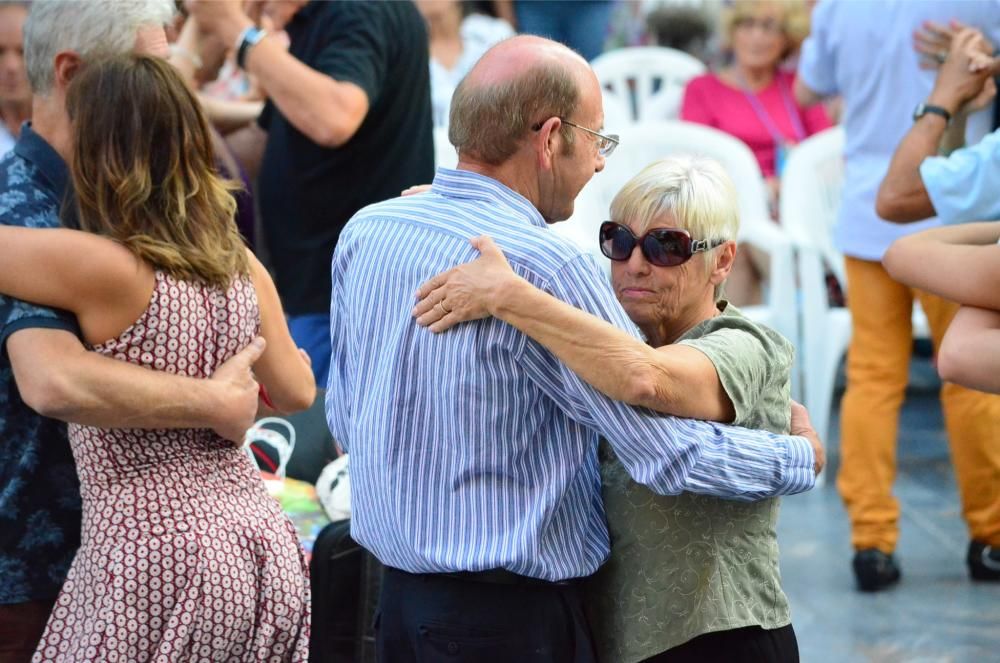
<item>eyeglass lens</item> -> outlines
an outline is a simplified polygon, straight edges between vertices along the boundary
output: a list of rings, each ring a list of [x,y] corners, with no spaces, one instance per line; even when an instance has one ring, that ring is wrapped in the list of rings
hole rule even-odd
[[[692,254],[690,237],[682,231],[670,229],[655,229],[648,232],[641,238],[637,238],[627,226],[613,222],[607,222],[600,228],[600,241],[602,253],[611,260],[624,261],[630,258],[638,242],[644,256],[651,264],[664,267],[680,265],[689,260]]]

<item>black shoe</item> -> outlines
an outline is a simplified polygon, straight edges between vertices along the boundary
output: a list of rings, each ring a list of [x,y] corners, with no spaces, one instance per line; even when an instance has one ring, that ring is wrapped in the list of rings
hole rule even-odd
[[[893,555],[885,553],[877,549],[871,548],[857,551],[853,559],[853,568],[858,587],[861,591],[872,592],[881,590],[898,582],[901,576],[900,569]]]
[[[991,546],[975,541],[971,541],[968,548],[967,559],[970,575],[973,580],[990,581],[1000,581],[1000,547]]]

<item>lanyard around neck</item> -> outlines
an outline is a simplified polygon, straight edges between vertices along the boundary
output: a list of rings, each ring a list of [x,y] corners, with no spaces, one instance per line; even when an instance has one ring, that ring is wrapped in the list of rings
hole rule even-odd
[[[772,118],[757,96],[749,88],[741,72],[737,70],[736,77],[741,86],[741,90],[759,120],[771,135],[776,145],[788,142],[786,137],[782,134],[775,124]],[[789,94],[780,77],[776,75],[775,82],[787,114],[792,124],[796,142],[800,142],[805,139],[806,133],[797,109],[791,99]]]

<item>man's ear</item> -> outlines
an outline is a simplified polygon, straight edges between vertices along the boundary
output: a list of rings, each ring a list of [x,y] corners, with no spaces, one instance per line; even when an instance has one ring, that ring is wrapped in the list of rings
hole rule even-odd
[[[561,119],[554,116],[542,123],[534,138],[534,142],[539,166],[544,170],[551,170],[554,157],[562,148]]]
[[[83,63],[79,55],[72,51],[62,51],[56,54],[54,62],[54,82],[56,87],[65,91],[72,79],[79,71]]]
[[[734,240],[729,240],[714,250],[715,254],[715,262],[710,276],[710,280],[713,285],[717,285],[725,281],[728,277],[732,269],[737,251],[737,244]]]

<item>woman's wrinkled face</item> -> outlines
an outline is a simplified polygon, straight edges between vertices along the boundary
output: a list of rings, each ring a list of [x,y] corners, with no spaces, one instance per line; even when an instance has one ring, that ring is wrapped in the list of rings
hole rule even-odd
[[[783,28],[783,11],[777,4],[766,4],[760,6],[751,13],[737,20],[733,26],[732,43],[733,54],[737,64],[746,68],[773,68],[778,66],[788,45],[788,41]]]
[[[627,261],[611,261],[612,284],[617,298],[633,322],[648,336],[652,336],[650,331],[672,321],[687,317],[686,312],[705,306],[706,302],[714,300],[714,286],[710,281],[711,271],[703,253],[699,253],[683,264],[671,267],[661,267],[648,263],[638,243]],[[664,212],[653,220],[648,226],[639,225],[627,219],[618,221],[628,226],[636,236],[640,237],[650,229],[663,227],[682,228],[672,213]]]

